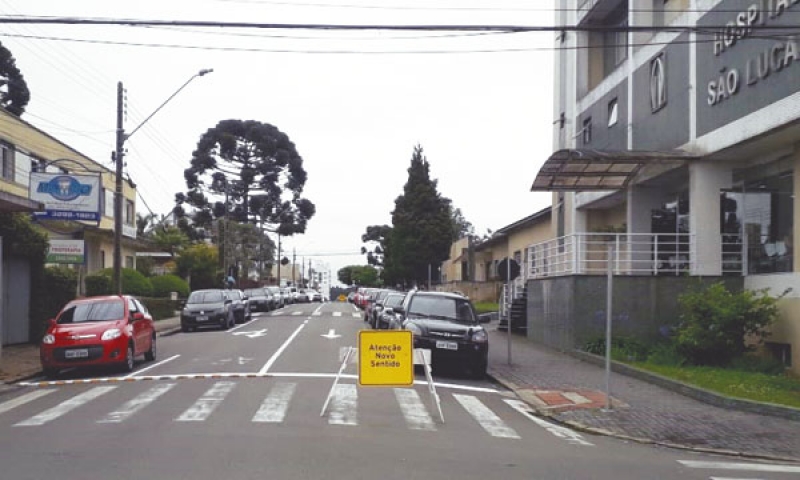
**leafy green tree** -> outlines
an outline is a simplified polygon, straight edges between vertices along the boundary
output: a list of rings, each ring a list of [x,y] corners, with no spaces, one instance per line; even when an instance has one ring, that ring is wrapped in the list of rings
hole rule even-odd
[[[196,290],[206,288],[219,288],[220,286],[216,280],[218,265],[218,249],[211,245],[202,243],[188,247],[181,252],[177,259],[176,264],[177,274],[183,278],[189,278],[189,283],[192,290]]]
[[[385,225],[373,225],[367,227],[365,234],[362,235],[361,239],[366,245],[362,246],[361,253],[367,255],[367,261],[369,265],[378,266],[383,266],[391,234],[393,230],[391,226]]]
[[[469,236],[475,236],[475,230],[471,222],[467,221],[460,209],[461,208],[451,208],[451,218],[453,226],[453,234],[452,241]]]
[[[302,159],[287,135],[272,125],[252,120],[247,121],[230,119],[221,121],[202,135],[194,152],[190,167],[184,171],[188,192],[176,194],[176,205],[174,212],[179,219],[179,228],[196,230],[189,237],[196,238],[198,228],[209,228],[214,220],[222,217],[241,222],[259,222],[267,230],[286,236],[305,232],[307,221],[316,213],[314,204],[301,196],[307,178]],[[190,206],[194,210],[188,214],[183,205]]]
[[[224,265],[234,266],[239,279],[249,278],[250,271],[255,270],[259,272],[259,277],[263,278],[265,272],[269,271],[275,260],[275,244],[260,228],[255,225],[232,221],[224,222],[220,221],[218,226],[221,232],[220,251],[224,258]]]
[[[378,270],[372,266],[356,266],[352,272],[352,276],[353,284],[368,287],[374,287],[379,286],[379,277]]]
[[[15,115],[20,116],[24,113],[26,107],[30,99],[30,92],[23,76],[16,64],[16,62],[11,52],[0,43],[0,105],[7,110]]]
[[[430,178],[430,165],[423,153],[422,147],[417,145],[414,149],[403,194],[395,200],[395,208],[392,213],[393,229],[388,245],[384,263],[384,282],[388,284],[421,284],[427,281],[429,265],[437,265],[447,258],[454,236],[453,220],[451,216],[451,201],[437,191],[437,181]]]
[[[187,235],[178,227],[166,225],[159,225],[152,230],[150,236],[152,241],[156,244],[158,248],[175,256],[182,250],[189,245],[190,241]]]
[[[337,277],[340,282],[346,285],[350,286],[354,285],[353,278],[353,270],[357,266],[347,266],[342,268],[337,271]]]

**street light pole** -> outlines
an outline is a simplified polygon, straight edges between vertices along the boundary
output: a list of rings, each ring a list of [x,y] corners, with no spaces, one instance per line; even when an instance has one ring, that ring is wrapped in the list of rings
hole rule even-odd
[[[117,294],[122,294],[122,256],[121,251],[123,220],[123,185],[124,145],[126,141],[191,82],[195,78],[213,72],[213,69],[203,69],[192,76],[134,129],[129,134],[125,133],[123,124],[124,104],[124,91],[122,82],[118,82],[117,97],[117,121],[115,150],[112,157],[115,163],[115,175],[114,222],[113,278],[113,287]]]

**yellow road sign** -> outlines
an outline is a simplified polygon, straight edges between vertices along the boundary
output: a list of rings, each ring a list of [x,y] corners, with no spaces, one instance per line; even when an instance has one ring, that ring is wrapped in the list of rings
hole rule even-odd
[[[374,330],[361,330],[359,334],[359,386],[408,386],[414,383],[413,363],[413,341],[412,332],[405,330],[378,331]]]
[[[348,299],[347,298],[345,295],[341,294],[338,297],[338,301],[340,302],[344,302]]]

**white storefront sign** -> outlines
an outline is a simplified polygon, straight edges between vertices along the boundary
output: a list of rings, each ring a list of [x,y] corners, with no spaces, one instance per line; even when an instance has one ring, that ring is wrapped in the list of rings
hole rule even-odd
[[[36,216],[40,218],[59,220],[74,220],[99,221],[100,179],[99,175],[82,175],[55,173],[33,172],[30,176],[29,196],[31,200],[44,204],[45,212],[36,212]]]

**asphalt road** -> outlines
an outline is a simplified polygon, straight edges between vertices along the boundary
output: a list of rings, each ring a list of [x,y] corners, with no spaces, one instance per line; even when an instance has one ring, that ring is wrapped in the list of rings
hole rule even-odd
[[[453,373],[434,374],[445,420],[441,421],[420,371],[417,385],[405,388],[357,388],[355,363],[349,364],[324,416],[319,415],[341,362],[343,349],[356,345],[357,332],[365,326],[361,313],[346,303],[293,305],[279,311],[255,315],[252,321],[229,331],[205,331],[161,337],[157,362],[141,363],[127,381],[105,381],[113,372],[75,372],[64,376],[77,384],[47,384],[19,389],[0,398],[0,479],[181,479],[204,480],[239,479],[487,479],[796,479],[800,474],[799,466],[767,464],[658,448],[576,433],[532,416],[512,394],[488,380],[472,380]]]

